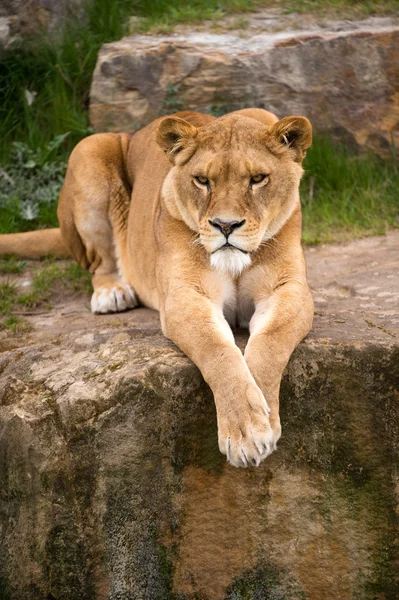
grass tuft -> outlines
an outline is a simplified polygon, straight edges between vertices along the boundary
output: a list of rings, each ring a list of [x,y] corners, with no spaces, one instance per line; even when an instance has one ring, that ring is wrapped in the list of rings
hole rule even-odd
[[[291,13],[295,12],[302,13],[316,13],[322,15],[334,16],[340,18],[349,18],[353,19],[376,15],[385,15],[394,13],[398,11],[399,5],[398,0],[288,0],[290,1],[280,0],[276,4],[282,7],[285,13]],[[257,4],[265,6],[272,4],[268,0],[261,1]]]
[[[0,330],[3,329],[11,331],[13,333],[20,333],[30,331],[32,327],[26,320],[18,316],[12,315],[0,322]]]
[[[16,287],[11,281],[7,281],[0,284],[0,315],[9,313],[14,303],[17,293]]]
[[[17,274],[22,273],[24,268],[27,263],[27,260],[19,260],[16,256],[12,255],[7,255],[9,256],[4,256],[0,258],[0,274]]]
[[[266,2],[257,2],[254,0],[195,0],[172,2],[169,0],[154,0],[150,3],[145,0],[139,0],[135,3],[134,10],[134,15],[140,17],[134,25],[134,29],[142,32],[168,32],[176,25],[200,22],[205,20],[216,21],[222,18],[232,12],[243,13],[253,11],[258,7],[266,5],[274,6],[278,3],[272,1]]]
[[[74,262],[60,264],[47,258],[43,265],[34,272],[31,284],[27,290],[22,292],[13,281],[8,280],[0,284],[0,319],[0,327],[14,331],[28,330],[17,313],[26,309],[33,310],[39,308],[51,308],[50,300],[55,289],[64,289],[76,292],[88,293],[92,290],[90,274]],[[16,261],[12,257],[3,262],[7,264]],[[12,272],[22,273],[21,270]],[[18,319],[14,323],[13,319]]]

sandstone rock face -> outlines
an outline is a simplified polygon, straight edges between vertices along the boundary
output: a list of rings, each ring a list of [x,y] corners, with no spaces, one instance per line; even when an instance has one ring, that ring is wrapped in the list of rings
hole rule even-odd
[[[335,24],[330,22],[323,28],[300,31],[257,32],[249,37],[243,31],[241,35],[198,32],[177,33],[160,36],[132,36],[115,43],[105,44],[100,52],[92,83],[90,112],[91,122],[97,131],[122,131],[137,128],[163,113],[184,108],[205,111],[212,109],[221,112],[249,106],[264,107],[282,117],[291,114],[307,115],[317,131],[327,131],[342,140],[372,150],[386,157],[390,156],[392,143],[399,144],[399,25],[395,19],[379,19],[356,24]]]
[[[20,347],[0,353],[0,597],[16,600],[308,600],[396,599],[399,594],[398,552],[399,376],[399,329],[398,296],[398,233],[343,246],[323,247],[307,254],[316,305],[315,329],[295,351],[284,376],[281,397],[283,435],[277,452],[258,468],[236,469],[227,464],[217,447],[216,418],[212,397],[197,368],[171,343],[162,336],[155,312],[144,309],[98,318],[81,309],[81,314],[67,314],[64,319],[80,329],[61,336],[55,318],[45,342],[33,338],[20,339]],[[240,346],[246,343],[245,333],[236,334]],[[37,317],[44,323],[51,320],[51,313]]]

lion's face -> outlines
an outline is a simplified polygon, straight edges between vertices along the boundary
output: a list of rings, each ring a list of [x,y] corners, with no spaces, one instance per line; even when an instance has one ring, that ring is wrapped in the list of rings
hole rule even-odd
[[[174,165],[165,182],[164,192],[169,201],[174,202],[181,217],[192,230],[199,234],[198,242],[202,244],[208,253],[213,266],[236,275],[251,263],[251,257],[263,243],[275,235],[291,215],[299,200],[299,182],[303,172],[301,163],[307,148],[311,142],[311,126],[304,117],[288,117],[269,127],[253,119],[242,116],[226,116],[198,129],[184,120],[174,117],[163,119],[158,130],[158,141],[169,155]]]

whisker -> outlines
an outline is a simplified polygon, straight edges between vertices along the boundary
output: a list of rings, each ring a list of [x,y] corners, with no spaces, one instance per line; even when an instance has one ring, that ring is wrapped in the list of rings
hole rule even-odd
[[[263,247],[275,245],[279,245],[280,244],[279,240],[278,240],[274,237],[273,236],[272,232],[268,231],[266,231],[265,234],[270,235],[270,237],[259,244],[259,247]]]
[[[199,236],[197,237],[192,241],[192,245],[195,246],[202,245],[202,243],[200,238]]]

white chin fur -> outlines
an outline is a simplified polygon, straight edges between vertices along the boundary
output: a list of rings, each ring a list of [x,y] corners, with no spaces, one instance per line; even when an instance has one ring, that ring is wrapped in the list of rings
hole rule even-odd
[[[251,259],[250,255],[244,253],[239,250],[231,248],[227,248],[216,251],[210,257],[211,266],[217,270],[227,272],[232,276],[236,277],[247,267],[251,264]]]

